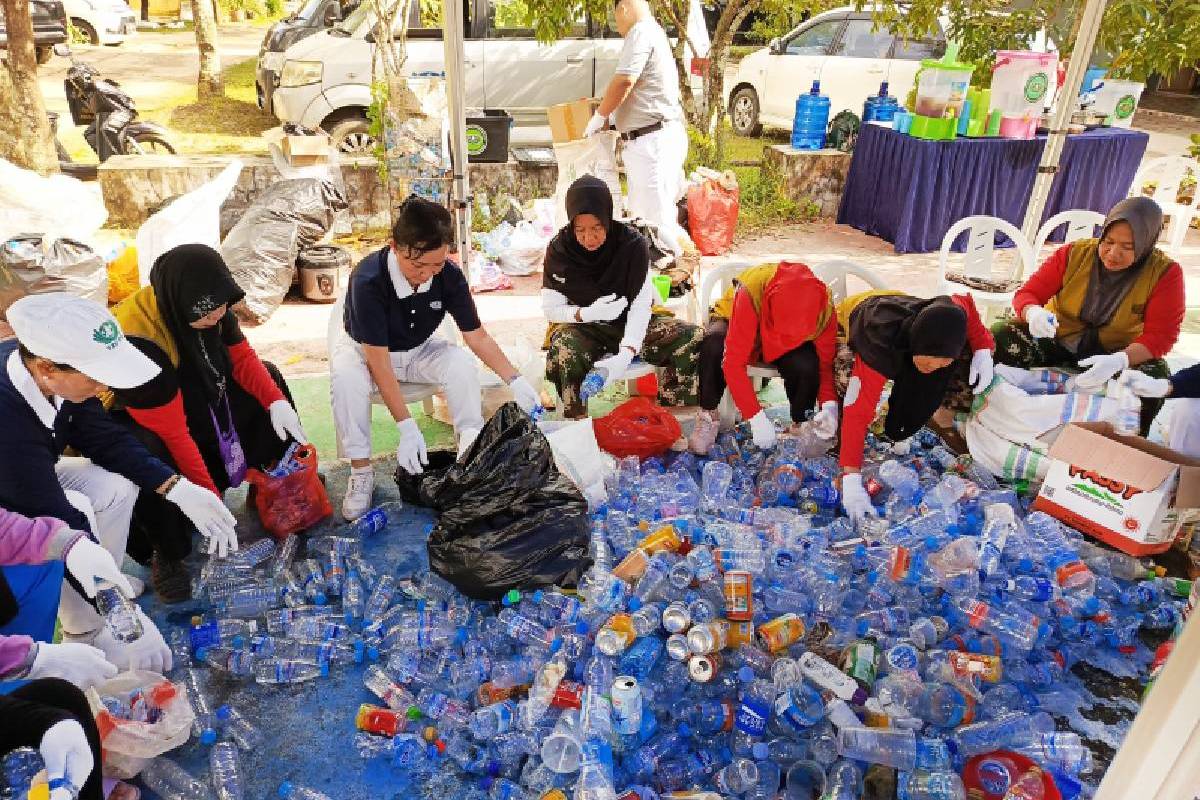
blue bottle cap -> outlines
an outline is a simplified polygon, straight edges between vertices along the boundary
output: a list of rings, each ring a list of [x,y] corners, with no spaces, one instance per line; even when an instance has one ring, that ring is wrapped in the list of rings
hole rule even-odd
[[[561,638],[557,637],[551,642],[551,644],[548,652],[552,655],[556,654],[561,648],[563,644]]]
[[[209,648],[206,645],[197,649],[194,654],[197,660],[203,660]]]
[[[278,793],[281,798],[287,798],[291,796],[294,791],[294,785],[287,781],[283,781],[278,788]]]
[[[319,665],[319,672],[320,676],[325,677],[329,675],[329,664],[326,660]]]
[[[350,610],[346,610],[343,615],[344,622],[348,624],[352,624],[354,620],[354,615]]]
[[[1082,609],[1085,614],[1092,616],[1099,612],[1100,608],[1100,601],[1094,596],[1086,599],[1082,605]]]
[[[938,543],[938,539],[934,536],[931,535],[926,537],[923,542],[923,545],[926,550],[933,550],[937,547]]]
[[[480,779],[479,786],[485,791],[489,791],[495,781],[493,777],[487,776]]]
[[[635,612],[642,607],[642,602],[639,598],[635,597],[631,597],[628,602],[628,610],[631,612]]]
[[[756,742],[752,748],[752,755],[756,761],[765,761],[769,756],[769,748],[767,744],[763,742]]]
[[[380,653],[377,646],[371,644],[367,649],[366,653],[367,657],[370,661],[378,661],[380,657]]]
[[[691,727],[682,721],[677,727],[677,731],[680,736],[686,737],[690,737],[692,733]]]
[[[201,732],[199,739],[201,744],[206,745],[211,745],[215,743],[217,738],[216,731],[210,728]]]
[[[585,620],[579,620],[575,625],[574,629],[576,634],[583,636],[586,636],[590,631],[590,626]]]
[[[232,709],[226,704],[217,708],[215,712],[217,719],[223,722],[229,720],[232,716]]]
[[[246,643],[244,638],[241,634],[234,636],[231,642],[232,647],[236,649],[243,649]]]
[[[455,643],[460,647],[468,641],[469,635],[466,627],[460,627],[456,630],[455,639]]]
[[[869,622],[865,619],[860,619],[856,621],[856,635],[861,637],[866,635],[870,628]]]
[[[324,593],[318,592],[314,599],[314,604],[320,606],[324,606],[328,604],[328,599]]]
[[[532,599],[534,602],[539,604],[542,603],[545,596],[545,592],[541,589],[537,589],[532,595]]]
[[[880,575],[878,570],[872,569],[866,573],[867,582],[872,585],[878,581]]]
[[[355,663],[362,663],[365,656],[365,643],[361,640],[356,640],[354,643],[354,659]]]
[[[755,674],[752,668],[748,666],[743,666],[738,671],[737,675],[740,682],[745,683],[751,683],[755,678]]]
[[[1023,557],[1018,562],[1017,571],[1023,573],[1028,573],[1033,571],[1034,565],[1031,559],[1027,557]]]

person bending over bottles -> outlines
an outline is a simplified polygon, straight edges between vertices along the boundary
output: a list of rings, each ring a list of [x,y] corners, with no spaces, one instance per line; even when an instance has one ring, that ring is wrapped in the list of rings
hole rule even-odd
[[[711,310],[701,349],[700,372],[700,405],[689,441],[693,453],[706,454],[718,435],[719,423],[717,408],[727,387],[743,419],[748,419],[756,446],[769,449],[776,441],[776,429],[759,403],[746,368],[761,361],[778,368],[789,400],[792,423],[800,423],[817,402],[821,406],[814,419],[817,434],[830,439],[837,430],[838,410],[833,378],[833,366],[837,344],[837,319],[828,288],[806,265],[792,261],[754,266],[742,272]]]
[[[847,350],[839,355],[839,362],[847,363],[849,375],[843,401],[840,452],[843,504],[846,513],[856,521],[876,514],[860,476],[867,431],[876,414],[877,406],[887,380],[893,381],[883,432],[894,441],[906,439],[921,429],[942,404],[962,404],[955,397],[968,391],[981,394],[993,381],[993,339],[981,320],[970,295],[939,296],[927,299],[900,294],[869,293],[847,299],[839,310],[847,316]]]
[[[1170,373],[1164,358],[1178,339],[1185,310],[1184,281],[1182,267],[1155,246],[1162,229],[1163,215],[1158,205],[1148,197],[1132,197],[1117,203],[1107,215],[1099,239],[1083,239],[1057,249],[1016,293],[1012,304],[1018,318],[999,321],[992,328],[997,344],[997,363],[1022,368],[1055,367],[1083,370],[1074,381],[1083,391],[1097,391],[1121,371],[1131,367],[1153,378],[1166,379]],[[1141,432],[1146,435],[1163,399],[1147,396],[1142,403]]]

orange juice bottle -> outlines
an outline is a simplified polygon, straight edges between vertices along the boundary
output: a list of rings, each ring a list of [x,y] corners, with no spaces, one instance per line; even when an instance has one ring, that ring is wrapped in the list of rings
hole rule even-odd
[[[667,551],[674,552],[678,551],[683,543],[673,525],[663,525],[644,538],[636,546],[650,555]]]
[[[762,646],[769,652],[775,652],[785,649],[800,640],[803,636],[806,629],[803,620],[793,613],[786,613],[759,626],[757,630],[758,639]]]

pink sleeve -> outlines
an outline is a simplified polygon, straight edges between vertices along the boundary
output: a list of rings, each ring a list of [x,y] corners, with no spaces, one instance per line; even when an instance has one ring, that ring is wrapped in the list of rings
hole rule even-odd
[[[840,465],[844,468],[862,468],[866,436],[869,427],[874,419],[878,402],[887,379],[865,363],[861,357],[856,355],[850,379],[859,379],[860,391],[853,403],[843,405],[841,430]]]
[[[6,680],[16,678],[24,668],[28,666],[29,654],[34,644],[32,637],[21,635],[0,635],[0,680]]]
[[[1016,292],[1013,301],[1013,307],[1018,318],[1023,318],[1023,310],[1030,305],[1044,305],[1061,290],[1072,245],[1068,244],[1057,249]]]
[[[1154,358],[1163,358],[1175,344],[1179,336],[1185,313],[1185,292],[1183,271],[1178,263],[1173,263],[1162,276],[1154,287],[1147,302],[1144,314],[1144,327],[1142,335],[1135,341],[1145,346],[1151,353]]]
[[[0,565],[19,565],[40,564],[50,560],[57,560],[82,533],[71,530],[66,523],[51,517],[31,518],[0,508]]]
[[[957,294],[950,296],[953,302],[965,311],[967,317],[967,338],[972,353],[982,350],[987,350],[991,351],[995,349],[995,342],[989,330],[983,323],[971,294]]]

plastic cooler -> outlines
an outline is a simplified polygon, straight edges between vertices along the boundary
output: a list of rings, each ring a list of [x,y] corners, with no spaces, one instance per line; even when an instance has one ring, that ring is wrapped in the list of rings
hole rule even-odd
[[[1145,85],[1140,82],[1107,78],[1094,90],[1093,111],[1106,116],[1106,123],[1112,126],[1129,128],[1133,117]]]
[[[915,105],[915,115],[936,119],[945,117],[951,112],[954,117],[960,116],[974,68],[973,65],[951,61],[923,60],[918,80]]]
[[[1055,84],[1057,71],[1057,55],[1027,51],[998,51],[996,58],[991,90],[991,110],[1001,112],[1000,137],[1014,139],[1031,139],[1035,136],[1038,123],[1052,88]]]

